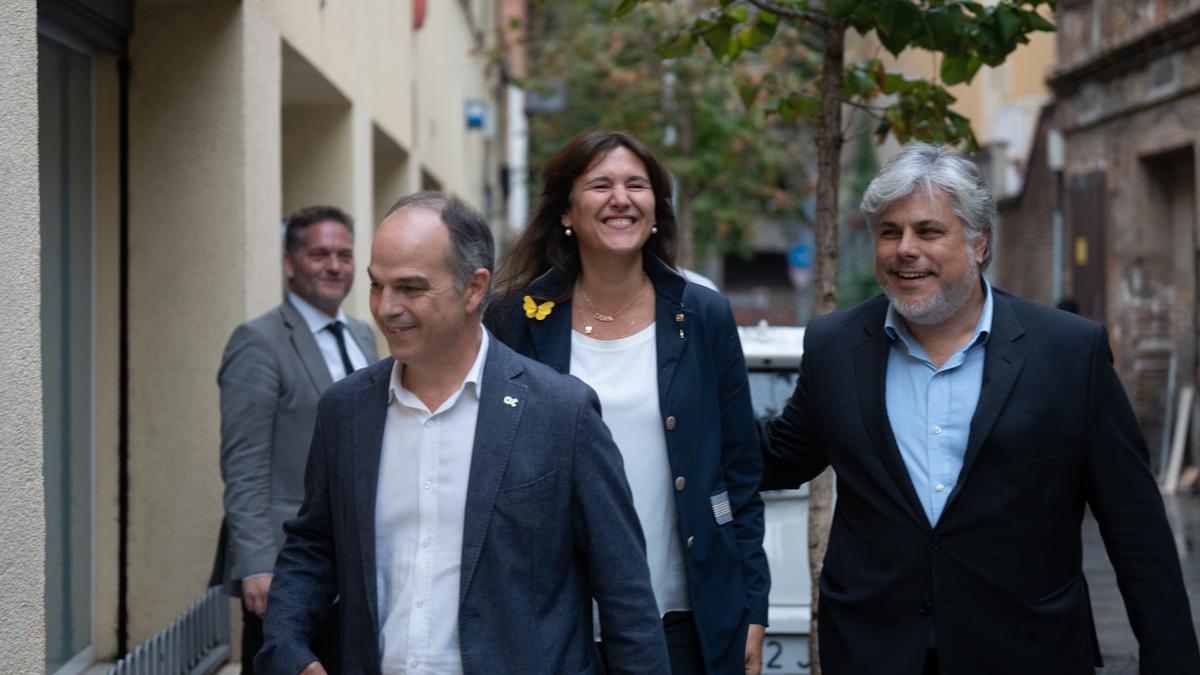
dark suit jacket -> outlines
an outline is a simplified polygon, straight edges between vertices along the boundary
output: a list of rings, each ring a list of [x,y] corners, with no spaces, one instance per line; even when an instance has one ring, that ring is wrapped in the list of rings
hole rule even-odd
[[[655,288],[659,401],[673,476],[686,478],[685,489],[674,492],[679,522],[678,536],[685,547],[689,593],[701,646],[710,673],[743,673],[745,639],[749,622],[767,624],[770,579],[762,544],[764,531],[763,504],[757,492],[762,470],[743,354],[729,304],[720,294],[687,282],[657,258],[647,257],[644,267]],[[567,374],[570,364],[571,305],[569,300],[558,304],[542,322],[527,318],[520,305],[526,293],[540,300],[568,294],[567,282],[557,271],[550,271],[502,305],[497,304],[487,323],[498,336],[519,352]],[[716,522],[711,496],[727,491],[734,520],[722,526]]]
[[[604,628],[605,659],[619,673],[667,673],[667,649],[649,581],[642,536],[618,451],[602,421],[594,393],[583,384],[515,354],[496,339],[491,341],[483,370],[477,426],[467,493],[459,607],[442,610],[456,612],[460,633],[463,670],[467,675],[499,673],[595,673],[590,598],[597,597]],[[388,358],[335,384],[322,398],[306,473],[306,498],[298,516],[286,524],[287,541],[277,560],[264,627],[265,643],[255,662],[257,672],[293,675],[314,659],[308,646],[333,598],[339,594],[342,611],[342,673],[379,673],[379,659],[374,523],[379,464],[393,360]],[[516,406],[504,404],[505,397],[516,398]]]
[[[936,526],[931,527],[919,504],[893,436],[885,407],[885,374],[890,342],[883,329],[887,301],[883,296],[814,320],[807,330],[799,383],[784,413],[770,425],[764,487],[795,487],[831,463],[837,474],[837,501],[820,587],[820,635],[823,669],[829,675],[919,673],[933,629],[944,675],[1091,675],[1098,656],[1089,600],[1081,566],[1081,520],[1088,505],[1098,521],[1140,645],[1143,675],[1200,674],[1200,660],[1177,555],[1157,487],[1149,470],[1145,442],[1113,367],[1105,329],[1095,323],[994,290],[993,327],[986,347],[983,381],[960,477]]]
[[[296,308],[286,301],[262,315],[237,327],[226,344],[218,377],[221,417],[221,471],[225,482],[224,505],[226,514],[212,583],[226,582],[229,591],[240,593],[240,580],[248,575],[270,572],[283,542],[282,522],[296,515],[303,497],[303,473],[320,395],[333,380],[310,328]],[[347,328],[369,364],[377,359],[374,334],[366,323],[349,317]]]

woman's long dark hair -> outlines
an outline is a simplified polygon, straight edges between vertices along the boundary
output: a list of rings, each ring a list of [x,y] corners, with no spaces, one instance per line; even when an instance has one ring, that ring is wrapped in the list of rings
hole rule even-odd
[[[501,299],[507,298],[520,291],[551,268],[557,268],[568,282],[567,290],[563,297],[552,299],[560,301],[570,296],[571,289],[580,272],[577,238],[564,235],[561,218],[570,208],[570,196],[575,180],[587,171],[597,159],[618,147],[625,147],[639,158],[646,168],[655,199],[655,222],[658,231],[647,240],[642,252],[655,255],[668,265],[674,268],[678,229],[673,209],[670,177],[664,166],[642,142],[627,133],[592,130],[577,135],[548,162],[542,173],[544,186],[523,232],[505,256],[495,283]]]

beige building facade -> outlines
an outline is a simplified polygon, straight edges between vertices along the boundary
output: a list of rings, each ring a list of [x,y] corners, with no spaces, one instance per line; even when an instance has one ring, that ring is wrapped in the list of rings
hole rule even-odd
[[[45,540],[42,475],[42,400],[40,328],[32,319],[40,313],[38,201],[36,1],[21,0],[0,6],[0,74],[0,196],[0,238],[5,242],[6,262],[0,266],[0,311],[11,319],[0,325],[0,374],[6,385],[0,389],[0,467],[0,589],[0,614],[7,619],[0,623],[0,661],[15,672],[36,672],[42,667],[45,644],[44,576]]]
[[[0,272],[0,300],[10,320],[0,327],[0,366],[5,382],[0,430],[0,612],[0,661],[15,672],[74,673],[115,657],[159,631],[205,590],[222,514],[216,374],[225,341],[236,325],[276,305],[282,297],[281,230],[283,216],[302,205],[332,202],[356,218],[356,281],[346,311],[367,319],[366,266],[374,223],[398,196],[423,188],[445,189],[481,209],[497,229],[503,228],[501,70],[492,59],[499,11],[489,0],[422,2],[415,0],[41,0],[20,0],[0,5],[0,168],[0,221],[8,254]]]

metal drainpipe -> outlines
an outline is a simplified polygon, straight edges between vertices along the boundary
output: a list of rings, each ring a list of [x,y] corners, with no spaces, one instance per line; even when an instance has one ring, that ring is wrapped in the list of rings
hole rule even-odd
[[[128,571],[129,489],[129,215],[129,102],[130,64],[127,50],[123,51],[118,61],[119,110],[118,115],[119,247],[119,299],[118,434],[118,603],[117,614],[117,655],[120,659],[128,653],[128,598],[129,592]]]

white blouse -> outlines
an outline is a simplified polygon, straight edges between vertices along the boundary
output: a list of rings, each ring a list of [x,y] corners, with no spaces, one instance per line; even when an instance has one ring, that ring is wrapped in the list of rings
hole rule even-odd
[[[660,615],[675,611],[689,611],[691,607],[687,587],[685,559],[678,531],[678,524],[666,438],[662,426],[658,391],[655,328],[653,323],[634,335],[615,340],[600,340],[572,331],[570,372],[593,388],[599,397],[603,417],[621,453],[635,508],[645,535],[650,576]]]

